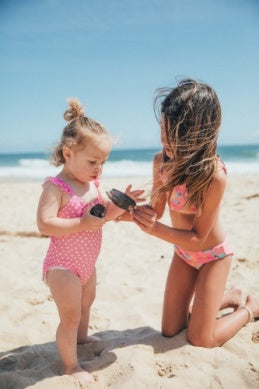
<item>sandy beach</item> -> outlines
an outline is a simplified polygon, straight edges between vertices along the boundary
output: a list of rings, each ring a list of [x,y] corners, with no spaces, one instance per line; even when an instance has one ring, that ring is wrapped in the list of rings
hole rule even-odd
[[[91,311],[89,334],[100,336],[100,341],[89,345],[79,346],[78,353],[81,364],[94,376],[95,383],[83,386],[68,376],[60,376],[61,365],[55,342],[55,333],[58,322],[57,310],[47,287],[41,280],[42,263],[49,241],[38,233],[35,219],[37,204],[41,191],[41,181],[24,182],[0,181],[1,216],[0,225],[1,280],[0,285],[0,334],[1,338],[0,359],[0,389],[22,389],[26,388],[45,389],[101,388],[122,389],[194,388],[205,389],[254,389],[259,387],[259,321],[251,323],[245,327],[222,347],[211,349],[194,347],[187,342],[185,330],[170,340],[161,336],[160,327],[164,286],[173,251],[172,245],[145,234],[132,223],[106,223],[103,233],[103,245],[97,265],[97,295]],[[221,220],[235,250],[231,271],[226,288],[242,287],[244,301],[248,293],[259,294],[259,222],[258,218],[259,200],[259,175],[229,175],[227,189],[222,205]],[[118,188],[123,190],[129,182],[136,188],[150,189],[150,178],[106,179],[102,180],[104,189]],[[164,222],[169,223],[168,215],[164,215]]]

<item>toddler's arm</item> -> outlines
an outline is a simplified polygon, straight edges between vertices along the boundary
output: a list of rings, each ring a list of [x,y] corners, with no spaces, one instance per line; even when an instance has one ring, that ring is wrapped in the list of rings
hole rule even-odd
[[[58,212],[61,206],[62,201],[62,191],[55,185],[51,183],[47,183],[45,186],[39,201],[37,215],[37,222],[39,230],[41,233],[47,236],[58,236],[73,233],[79,232],[85,230],[95,230],[101,228],[105,221],[104,219],[93,216],[87,212],[81,217],[66,219],[57,217]]]

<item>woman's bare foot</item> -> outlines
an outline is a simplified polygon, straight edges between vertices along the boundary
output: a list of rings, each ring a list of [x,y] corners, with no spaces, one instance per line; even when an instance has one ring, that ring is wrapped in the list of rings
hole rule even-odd
[[[83,339],[81,339],[76,342],[79,344],[86,344],[93,343],[101,340],[100,339],[100,338],[96,336],[87,336]]]
[[[220,308],[220,309],[229,308],[234,308],[234,310],[238,309],[241,305],[242,307],[242,290],[238,288],[236,288],[228,291],[224,294]]]
[[[87,372],[84,370],[79,366],[78,366],[74,368],[69,370],[65,370],[65,374],[67,374],[73,376],[74,378],[82,383],[90,382],[94,382],[94,380],[92,376]]]
[[[234,308],[234,310],[238,309],[243,304],[242,301],[242,290],[238,288],[233,288],[225,293],[222,299],[221,305],[219,309],[220,310],[227,308]],[[192,309],[192,303],[191,303],[188,310],[189,314],[190,315],[191,315]]]
[[[257,319],[259,318],[259,296],[253,295],[248,295],[246,300],[246,304],[245,304],[252,312],[254,318]]]

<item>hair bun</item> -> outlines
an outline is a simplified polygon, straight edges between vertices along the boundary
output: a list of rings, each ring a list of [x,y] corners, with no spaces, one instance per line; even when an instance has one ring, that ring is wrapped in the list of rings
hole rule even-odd
[[[67,99],[68,105],[68,109],[65,111],[64,115],[64,119],[68,122],[69,122],[77,118],[84,117],[84,109],[82,105],[78,99],[76,98],[69,98]]]

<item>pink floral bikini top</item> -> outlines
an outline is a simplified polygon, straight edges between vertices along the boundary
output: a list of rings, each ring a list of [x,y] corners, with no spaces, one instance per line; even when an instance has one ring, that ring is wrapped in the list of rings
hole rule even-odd
[[[180,185],[176,185],[172,190],[170,196],[168,193],[168,204],[170,208],[170,210],[183,213],[190,214],[195,214],[196,212],[196,207],[193,205],[186,205],[186,203],[188,196],[188,192],[186,187],[186,183]],[[227,171],[224,163],[219,159],[219,165],[217,170],[219,170],[223,169],[226,174],[228,172]],[[167,177],[161,173],[160,178],[163,184],[166,184],[167,180]]]

